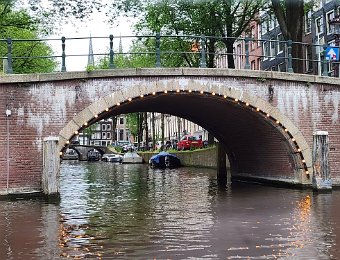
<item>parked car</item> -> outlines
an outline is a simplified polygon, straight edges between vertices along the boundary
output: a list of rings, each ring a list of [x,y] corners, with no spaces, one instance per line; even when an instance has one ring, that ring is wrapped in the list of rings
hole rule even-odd
[[[202,140],[195,136],[191,135],[184,135],[177,144],[177,150],[183,150],[195,148],[203,148],[203,144]]]
[[[135,148],[134,144],[129,143],[131,144],[125,145],[123,146],[122,150],[123,152],[134,151],[136,150],[136,146]]]

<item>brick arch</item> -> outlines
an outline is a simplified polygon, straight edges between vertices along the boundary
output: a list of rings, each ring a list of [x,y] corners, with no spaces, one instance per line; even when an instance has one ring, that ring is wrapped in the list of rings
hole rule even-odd
[[[233,88],[216,88],[209,86],[202,85],[198,86],[188,84],[180,87],[172,85],[172,87],[155,83],[132,89],[123,89],[101,98],[90,105],[74,116],[72,120],[59,132],[59,150],[61,151],[67,146],[70,139],[80,130],[88,125],[107,117],[107,115],[119,109],[123,106],[127,106],[135,101],[142,102],[143,99],[157,98],[158,96],[173,95],[180,94],[178,95],[203,96],[208,97],[239,106],[260,118],[268,124],[275,128],[286,142],[287,148],[293,155],[295,166],[295,173],[297,176],[297,181],[302,184],[310,184],[312,179],[308,176],[312,173],[312,165],[311,150],[306,140],[301,132],[290,119],[280,112],[278,108],[274,107],[269,103],[258,97],[241,90]],[[205,126],[201,125],[214,133],[214,129],[209,129],[209,126]],[[195,122],[189,115],[188,119]],[[223,138],[219,136],[218,137],[223,143]],[[229,156],[231,152],[227,152]]]

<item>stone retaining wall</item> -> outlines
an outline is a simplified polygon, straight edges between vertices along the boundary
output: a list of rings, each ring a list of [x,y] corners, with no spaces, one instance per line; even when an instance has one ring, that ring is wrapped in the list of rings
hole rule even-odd
[[[210,147],[212,148],[201,149],[190,151],[185,151],[171,152],[171,153],[176,155],[180,159],[183,166],[198,167],[212,168],[215,169],[217,168],[217,147]],[[143,158],[145,162],[148,162],[151,156],[152,156],[158,153],[156,152],[141,152],[143,153],[139,153]]]

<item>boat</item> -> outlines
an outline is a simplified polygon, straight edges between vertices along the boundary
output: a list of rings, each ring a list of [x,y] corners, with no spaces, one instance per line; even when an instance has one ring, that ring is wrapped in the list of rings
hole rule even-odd
[[[154,155],[150,158],[149,163],[150,167],[155,168],[176,168],[181,166],[181,164],[180,160],[176,155],[165,152],[163,151],[159,153],[155,155]]]
[[[125,162],[125,164],[130,163],[143,163],[143,158],[134,151],[128,151],[130,152],[126,152],[123,156],[122,161],[123,165]]]
[[[103,161],[110,162],[121,162],[122,160],[122,158],[123,156],[119,154],[112,153],[110,154],[105,154],[103,155],[101,160]]]
[[[62,159],[65,160],[77,160],[79,159],[79,155],[77,153],[74,149],[67,148],[65,153],[62,155]]]
[[[87,160],[90,161],[99,161],[99,160],[101,156],[100,154],[97,150],[93,149],[95,150],[90,150],[87,154]]]

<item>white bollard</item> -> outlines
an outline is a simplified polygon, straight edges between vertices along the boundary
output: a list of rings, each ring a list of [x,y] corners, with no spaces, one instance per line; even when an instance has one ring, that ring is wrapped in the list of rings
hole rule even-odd
[[[44,194],[48,196],[59,196],[59,177],[60,159],[58,149],[58,145],[59,137],[48,137],[43,139],[43,166],[42,185],[42,189]]]
[[[324,131],[318,131],[313,134],[313,177],[312,182],[313,180],[313,188],[317,190],[332,190],[332,182],[330,174],[329,164],[328,160],[329,154],[329,143],[328,132]]]

